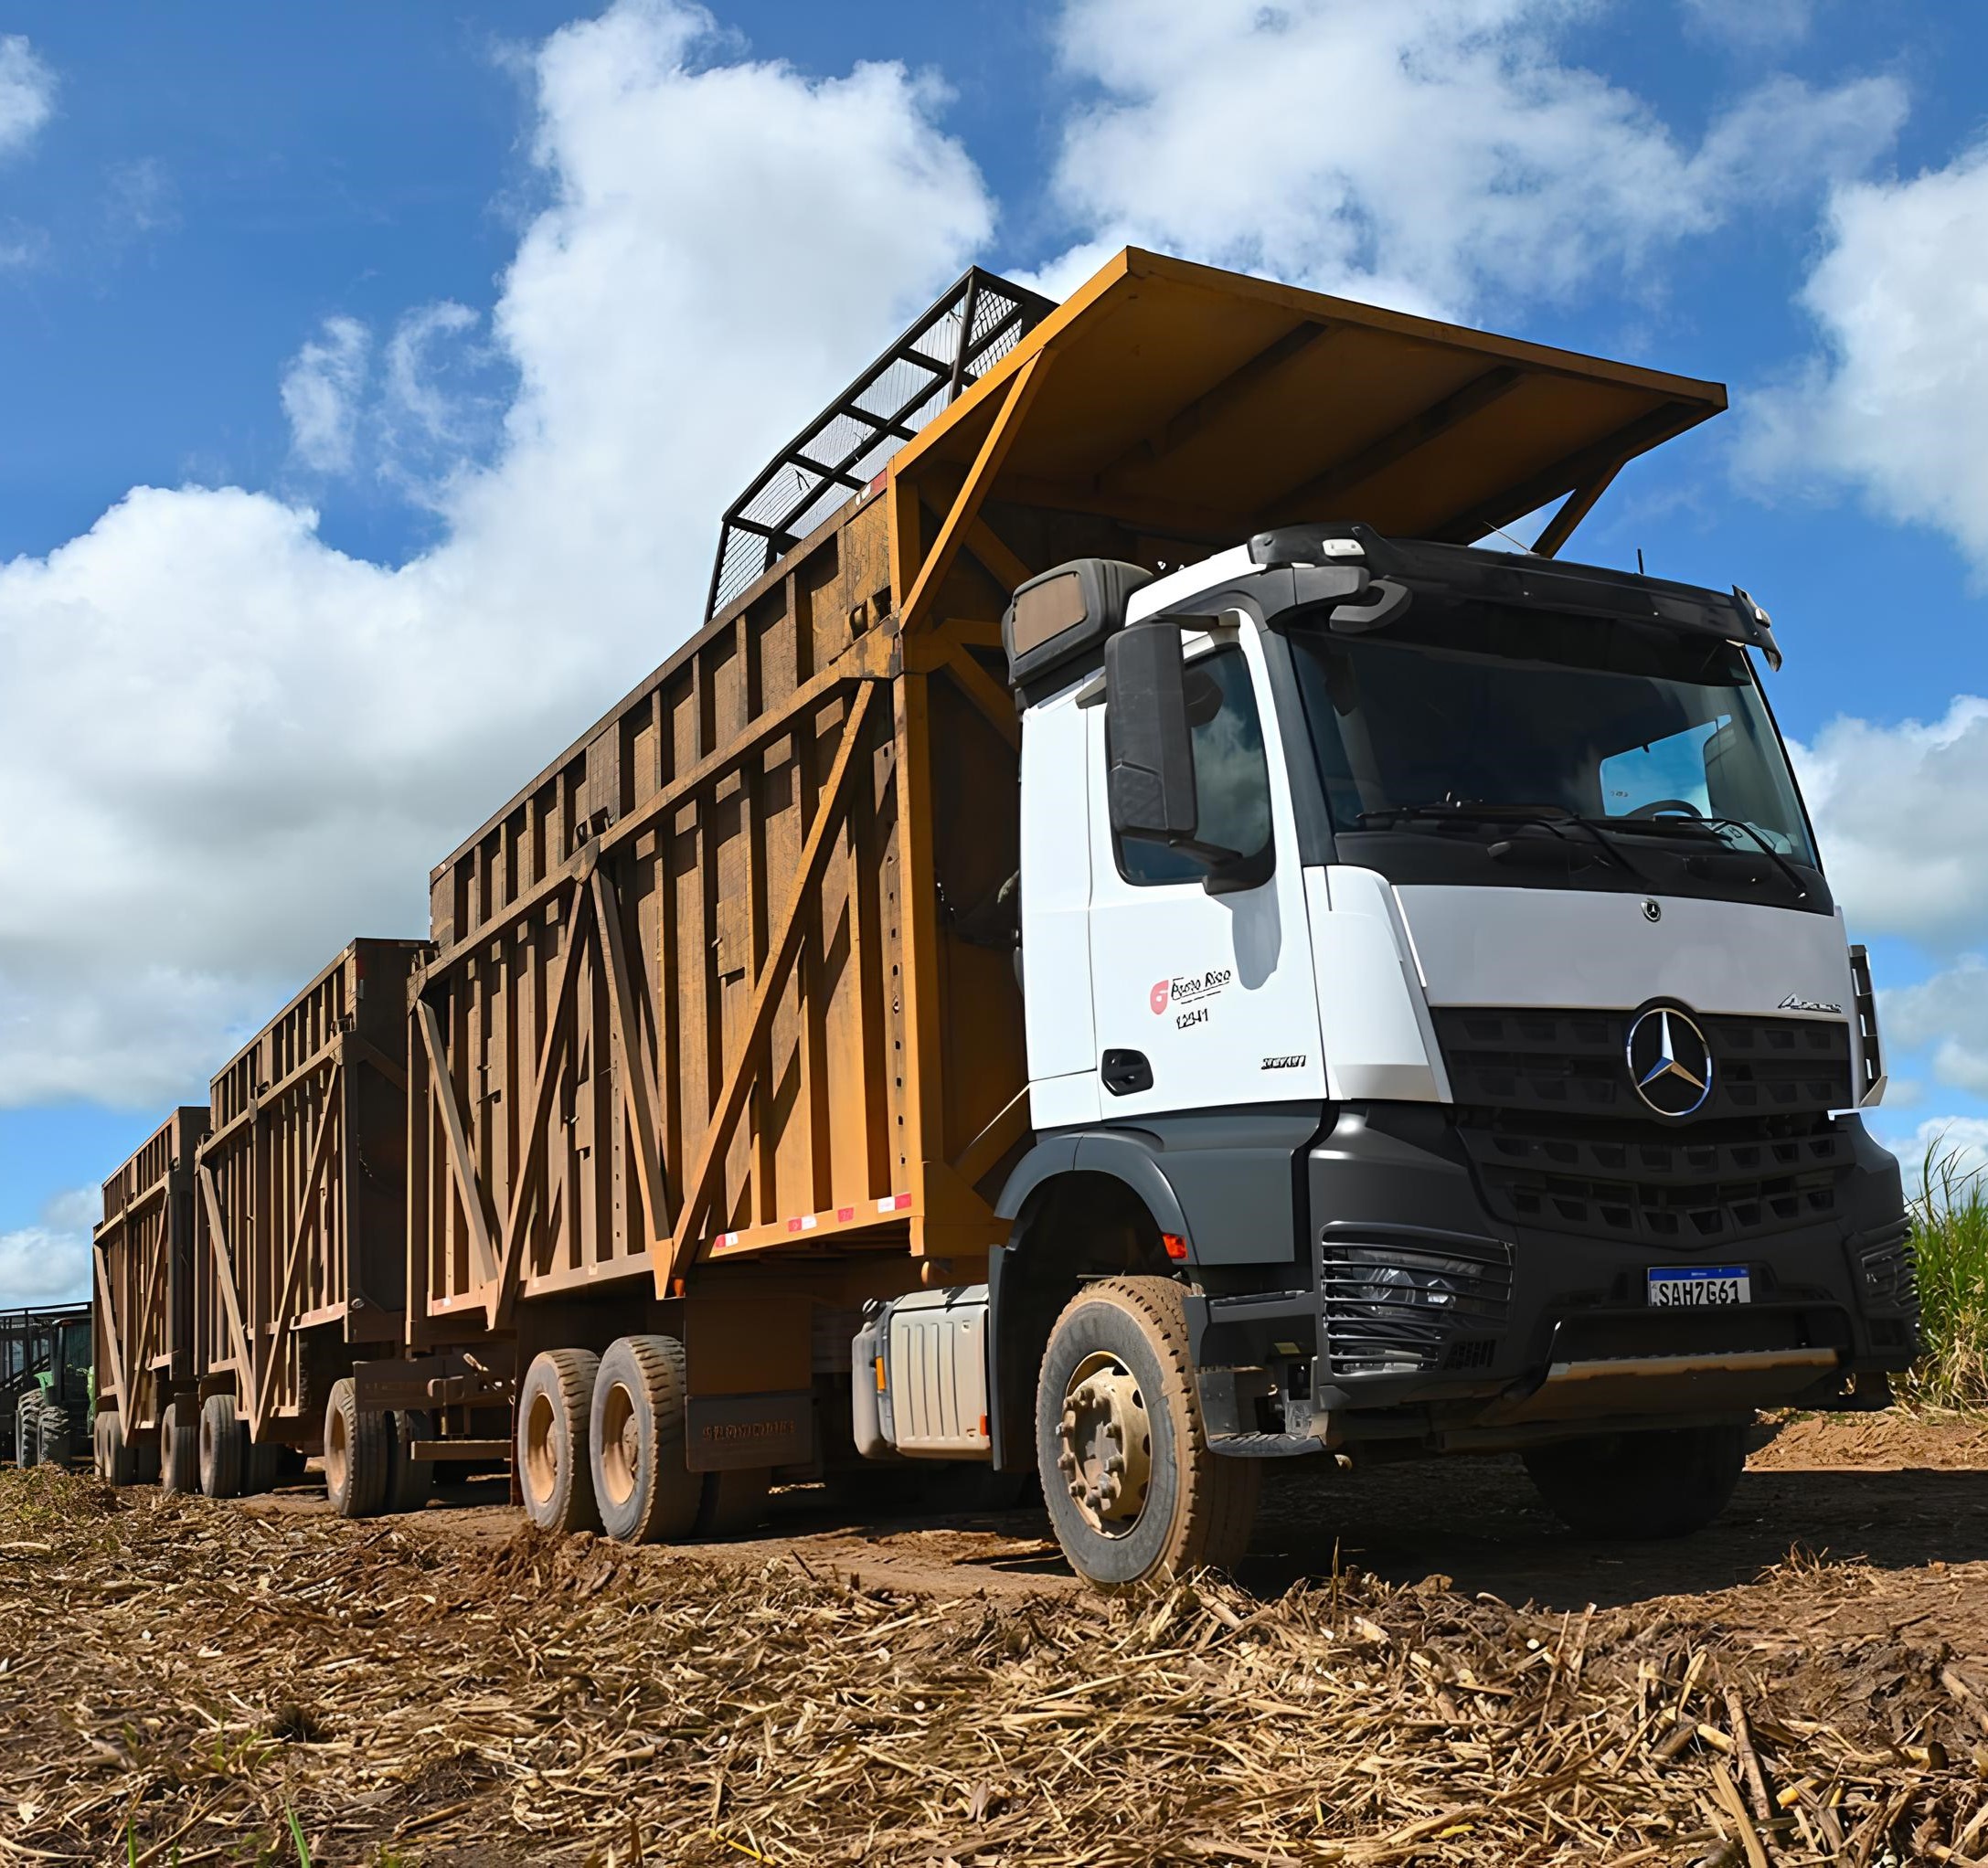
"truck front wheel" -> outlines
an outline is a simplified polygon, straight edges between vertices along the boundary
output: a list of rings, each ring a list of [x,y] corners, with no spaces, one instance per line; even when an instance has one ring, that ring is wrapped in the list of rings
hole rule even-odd
[[[1041,1368],[1037,1397],[1037,1460],[1046,1501],[1059,1544],[1078,1574],[1099,1587],[1117,1587],[1238,1562],[1247,1549],[1260,1493],[1260,1469],[1255,1460],[1217,1456],[1207,1447],[1191,1365],[1180,1287],[1164,1277],[1101,1279],[1088,1286],[1067,1306],[1052,1329]]]
[[[1548,1508],[1575,1533],[1599,1539],[1653,1540],[1685,1536],[1706,1526],[1724,1510],[1736,1487],[1745,1461],[1744,1429],[1737,1424],[1588,1437],[1534,1448],[1523,1455],[1526,1469]]]

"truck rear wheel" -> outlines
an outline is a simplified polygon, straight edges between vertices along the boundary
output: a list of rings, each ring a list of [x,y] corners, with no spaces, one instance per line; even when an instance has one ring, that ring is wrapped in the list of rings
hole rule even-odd
[[[1663,1539],[1688,1535],[1716,1520],[1731,1498],[1745,1462],[1744,1428],[1734,1425],[1587,1437],[1531,1449],[1523,1455],[1526,1467],[1546,1503],[1569,1528],[1585,1536],[1605,1539]]]
[[[674,1542],[687,1538],[697,1525],[706,1476],[689,1471],[685,1452],[686,1365],[682,1343],[664,1335],[618,1338],[601,1359],[593,1401],[590,1437],[593,1482],[602,1525],[610,1536],[627,1543]]]
[[[590,1422],[601,1359],[589,1350],[565,1349],[541,1353],[533,1359],[518,1397],[516,1435],[516,1473],[527,1516],[543,1529],[565,1533],[599,1530],[601,1526],[590,1457]]]
[[[1089,1285],[1066,1307],[1051,1331],[1041,1369],[1037,1398],[1037,1459],[1046,1502],[1059,1544],[1078,1574],[1100,1587],[1117,1587],[1238,1562],[1247,1549],[1261,1487],[1257,1461],[1216,1455],[1207,1448],[1191,1364],[1180,1287],[1168,1278],[1139,1277],[1106,1279]]]
[[[416,1442],[431,1440],[436,1436],[432,1417],[424,1409],[399,1409],[391,1413],[393,1466],[388,1509],[397,1513],[419,1511],[426,1504],[433,1491],[433,1460],[415,1459],[411,1450]]]
[[[238,1417],[234,1396],[224,1394],[209,1395],[202,1404],[198,1433],[198,1466],[200,1491],[211,1500],[236,1497],[242,1492],[246,1428]]]
[[[324,1459],[328,1499],[340,1516],[356,1519],[376,1516],[384,1509],[390,1478],[390,1450],[388,1417],[383,1410],[360,1408],[352,1380],[346,1376],[334,1383],[328,1396],[324,1432]]]
[[[188,1495],[199,1490],[199,1401],[195,1395],[186,1394],[172,1396],[162,1410],[160,1432],[160,1484],[166,1492]]]

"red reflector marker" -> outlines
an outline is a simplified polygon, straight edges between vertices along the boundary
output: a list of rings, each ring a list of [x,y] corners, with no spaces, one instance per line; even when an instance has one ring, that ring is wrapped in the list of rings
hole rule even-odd
[[[1170,1233],[1162,1233],[1163,1245],[1169,1260],[1185,1261],[1188,1256],[1188,1242],[1181,1236]]]

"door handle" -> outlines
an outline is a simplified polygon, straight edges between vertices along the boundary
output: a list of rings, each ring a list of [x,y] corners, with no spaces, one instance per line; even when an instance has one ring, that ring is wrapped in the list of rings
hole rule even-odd
[[[1151,1089],[1154,1084],[1151,1064],[1144,1054],[1136,1050],[1107,1049],[1102,1055],[1100,1076],[1105,1087],[1111,1094],[1120,1096]]]

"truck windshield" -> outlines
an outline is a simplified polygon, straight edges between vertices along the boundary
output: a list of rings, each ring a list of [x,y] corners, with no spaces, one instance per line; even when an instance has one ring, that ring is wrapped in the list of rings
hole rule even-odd
[[[1356,833],[1449,817],[1467,823],[1475,805],[1501,817],[1521,811],[1619,822],[1621,832],[1675,832],[1683,820],[1706,820],[1705,837],[1816,866],[1816,858],[1787,762],[1742,649],[1732,643],[1642,624],[1484,604],[1424,602],[1387,631],[1356,637],[1300,623],[1290,634],[1310,728],[1336,831]]]

